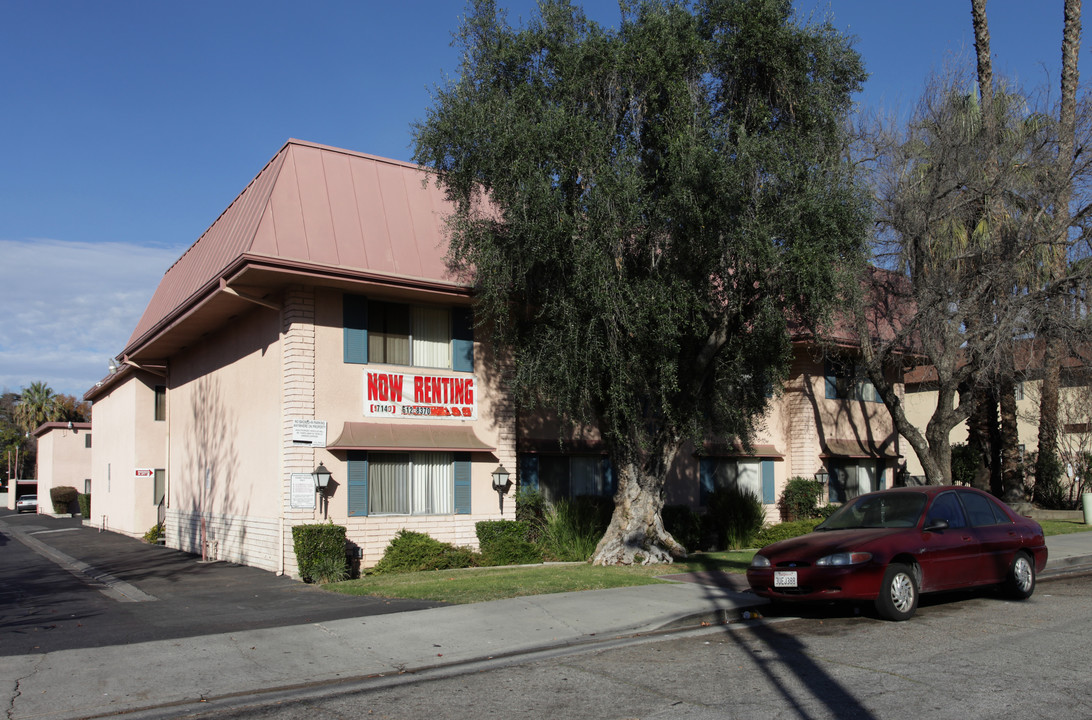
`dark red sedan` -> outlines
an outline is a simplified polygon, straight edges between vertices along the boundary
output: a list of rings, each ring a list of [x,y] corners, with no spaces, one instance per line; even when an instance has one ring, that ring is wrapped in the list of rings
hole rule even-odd
[[[907,620],[917,608],[919,594],[987,585],[1002,585],[1010,596],[1023,600],[1033,594],[1037,575],[1047,564],[1047,551],[1041,526],[1035,521],[1019,515],[991,495],[968,487],[930,487],[892,489],[863,495],[850,501],[809,534],[765,546],[755,555],[746,577],[755,594],[777,601],[806,601],[829,600],[873,601],[880,616],[893,620]]]

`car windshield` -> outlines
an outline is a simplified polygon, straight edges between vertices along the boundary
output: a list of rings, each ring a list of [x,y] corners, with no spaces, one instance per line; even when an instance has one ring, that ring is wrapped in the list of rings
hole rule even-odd
[[[844,506],[829,518],[817,526],[817,530],[835,530],[857,528],[909,528],[917,525],[925,506],[926,498],[924,494],[912,492],[884,493],[862,496]]]

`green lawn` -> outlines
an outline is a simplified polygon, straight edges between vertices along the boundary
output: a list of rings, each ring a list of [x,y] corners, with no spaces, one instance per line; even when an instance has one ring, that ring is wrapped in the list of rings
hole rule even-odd
[[[367,576],[359,579],[325,585],[325,589],[346,594],[432,600],[460,604],[531,595],[642,585],[663,582],[656,576],[705,570],[718,570],[740,573],[746,570],[754,551],[746,551],[692,554],[688,560],[668,565],[621,567],[598,567],[583,563],[574,563],[495,568],[481,568]]]
[[[1092,527],[1081,522],[1065,520],[1041,520],[1039,522],[1047,536],[1092,531]]]
[[[327,590],[346,594],[441,601],[456,604],[471,603],[522,596],[640,585],[663,582],[658,576],[707,570],[718,570],[733,573],[744,573],[755,550],[742,551],[692,554],[687,560],[669,565],[622,567],[597,567],[584,563],[551,564],[500,568],[479,568],[370,576],[324,586]],[[1089,526],[1073,521],[1046,520],[1041,523],[1047,536],[1092,530]]]

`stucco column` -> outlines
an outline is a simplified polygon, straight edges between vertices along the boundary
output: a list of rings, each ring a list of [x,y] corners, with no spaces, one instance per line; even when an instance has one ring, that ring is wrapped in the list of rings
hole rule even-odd
[[[294,420],[315,420],[315,300],[313,287],[293,286],[285,294],[282,312],[282,442],[281,446],[283,542],[282,553],[285,574],[298,576],[291,531],[292,526],[314,521],[316,510],[291,508],[291,474],[296,473],[311,473],[315,466],[315,451],[310,447],[294,445],[292,440]]]

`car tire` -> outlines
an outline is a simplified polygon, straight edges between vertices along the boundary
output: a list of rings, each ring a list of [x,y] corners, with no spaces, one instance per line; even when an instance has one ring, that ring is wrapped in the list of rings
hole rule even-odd
[[[1025,552],[1021,551],[1016,554],[1007,574],[1004,588],[1007,595],[1015,600],[1025,600],[1033,594],[1036,583],[1035,567],[1032,558]]]
[[[895,621],[905,621],[914,615],[918,602],[919,590],[917,578],[911,568],[907,565],[899,563],[892,563],[886,568],[875,605],[878,614],[885,619]]]

